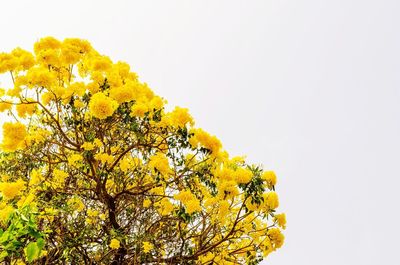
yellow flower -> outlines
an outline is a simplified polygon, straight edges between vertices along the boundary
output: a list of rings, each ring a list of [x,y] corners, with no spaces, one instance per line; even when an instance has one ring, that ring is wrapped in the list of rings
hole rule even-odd
[[[34,51],[36,54],[43,50],[54,49],[60,48],[61,44],[62,43],[53,37],[44,37],[46,38],[41,38],[39,41],[34,44]]]
[[[174,196],[174,198],[180,201],[184,204],[186,208],[186,212],[190,214],[197,211],[201,211],[201,209],[200,202],[190,190],[184,190],[186,191],[182,191]]]
[[[35,112],[36,108],[36,104],[32,103],[21,103],[16,106],[16,109],[19,117],[24,118],[27,116],[25,115],[31,115]]]
[[[0,183],[0,191],[5,198],[5,199],[10,200],[17,196],[21,191],[25,189],[25,185],[26,183],[21,179],[20,179],[15,182],[4,182]]]
[[[100,139],[96,138],[93,142],[94,145],[99,148],[103,146],[103,144]]]
[[[188,109],[186,108],[175,107],[175,109],[170,113],[171,125],[175,126],[182,127],[186,126],[186,124],[190,124],[192,127],[194,124],[194,122],[192,117],[189,113]]]
[[[17,202],[17,206],[20,208],[27,205],[31,204],[36,198],[36,195],[32,193],[29,193],[28,196],[22,196],[20,200]]]
[[[74,197],[70,199],[67,202],[67,204],[73,208],[73,209],[78,211],[80,212],[84,210],[85,206],[81,199],[77,197]]]
[[[55,98],[51,91],[50,93],[48,90],[48,92],[44,92],[41,97],[41,103],[44,105],[48,105],[51,101],[55,99]]]
[[[74,101],[74,107],[77,108],[83,108],[85,105],[85,103],[78,99]]]
[[[150,105],[150,109],[152,110],[154,109],[158,110],[162,108],[164,104],[164,102],[162,98],[158,96],[154,96],[151,100],[149,104]]]
[[[116,100],[119,104],[126,102],[132,101],[134,98],[134,91],[127,86],[123,85],[125,86],[117,87],[115,87],[110,90],[110,94],[109,95],[112,99]]]
[[[174,206],[173,205],[168,198],[164,198],[156,204],[158,212],[162,215],[169,215],[174,210]]]
[[[31,53],[20,48],[15,48],[11,53],[16,59],[18,63],[17,70],[26,70],[30,68],[35,64],[35,60],[33,55]]]
[[[3,111],[10,110],[12,108],[12,104],[10,104],[6,102],[0,102],[0,112],[5,112]]]
[[[106,219],[106,215],[103,213],[101,214],[99,214],[99,218],[104,221]]]
[[[64,171],[58,169],[54,169],[53,172],[54,179],[54,183],[56,187],[62,187],[64,185],[65,181],[65,179],[68,177],[68,173]]]
[[[25,125],[21,123],[11,123],[7,122],[3,124],[3,138],[2,147],[4,151],[8,152],[12,152],[18,149],[20,145],[24,140],[27,134]]]
[[[280,228],[281,227],[283,229],[287,228],[286,227],[286,217],[285,213],[280,213],[282,214],[276,214],[274,217],[274,218]]]
[[[87,215],[90,217],[95,217],[99,215],[99,212],[96,210],[88,209],[87,211]]]
[[[228,201],[224,200],[223,200],[219,202],[219,211],[218,211],[221,216],[225,216],[229,213],[230,203]]]
[[[264,200],[265,205],[270,209],[276,209],[279,205],[279,199],[277,194],[275,193],[277,192],[271,191],[273,192],[268,192],[263,194]]]
[[[146,241],[142,243],[143,248],[143,252],[145,253],[149,253],[153,248],[154,250],[154,247],[152,243]]]
[[[235,172],[234,177],[235,175],[235,179],[238,184],[244,184],[250,182],[252,178],[253,174],[250,170],[245,169],[241,168],[238,168]]]
[[[77,96],[81,97],[85,94],[86,90],[86,87],[84,83],[82,82],[77,82],[70,84],[67,88],[66,95],[64,95],[69,97],[73,95],[77,95]]]
[[[87,151],[93,150],[95,147],[95,145],[93,143],[89,142],[85,142],[85,143],[81,145],[81,149],[82,148]]]
[[[68,159],[68,164],[71,166],[75,166],[75,167],[79,165],[79,163],[83,161],[83,157],[79,154],[75,154],[71,155]]]
[[[218,188],[218,192],[221,197],[227,196],[227,198],[231,198],[239,194],[239,192],[237,188],[237,183],[234,181],[223,181],[219,183]]]
[[[140,117],[144,117],[146,112],[150,111],[149,110],[149,107],[146,102],[141,101],[134,102],[136,103],[132,105],[131,110],[130,116],[134,117],[135,116]]]
[[[110,165],[113,161],[114,160],[113,156],[109,155],[105,153],[99,153],[94,156],[95,159],[100,161],[104,164],[108,163]]]
[[[100,119],[104,119],[113,115],[114,111],[118,108],[118,102],[111,98],[106,96],[102,92],[98,92],[92,96],[90,101],[89,103],[89,107],[91,114],[95,117]]]
[[[1,220],[4,224],[5,222],[9,218],[10,214],[12,214],[13,213],[15,209],[11,206],[9,205],[5,205],[7,206],[3,206],[0,210],[0,222]]]
[[[152,203],[151,200],[147,199],[146,198],[143,202],[143,207],[148,208],[151,204]]]
[[[268,188],[272,189],[272,187],[276,185],[277,181],[276,175],[275,175],[274,171],[266,171],[262,174],[261,178],[265,181],[266,181]]]
[[[203,130],[199,128],[197,129],[193,129],[189,132],[195,134],[189,139],[189,143],[191,144],[193,148],[197,148],[199,144],[207,149],[211,151],[211,153],[216,155],[219,151],[221,149],[222,145],[218,138],[214,136],[212,136]]]
[[[283,245],[284,241],[284,236],[281,232],[279,228],[270,228],[267,233],[269,238],[270,238],[272,244],[274,249],[280,248]]]
[[[0,53],[0,74],[6,72],[15,70],[15,69],[18,65],[18,61],[16,57],[8,53]]]
[[[127,173],[132,166],[132,162],[131,159],[127,158],[125,158],[121,160],[119,164],[120,169],[125,173]]]
[[[105,56],[98,56],[94,58],[91,60],[90,69],[94,71],[106,71],[110,69],[112,65],[112,62],[109,57]]]
[[[171,170],[170,168],[168,158],[162,153],[160,152],[150,157],[149,164],[150,167],[157,170],[163,175],[167,175]]]
[[[40,171],[36,169],[34,169],[31,171],[29,183],[30,186],[39,184],[42,180],[42,176]]]
[[[189,190],[184,190],[186,191],[181,191],[181,192],[175,195],[174,194],[174,198],[180,201],[185,204],[186,203],[191,200],[195,199],[194,193],[193,195]]]
[[[54,72],[50,72],[49,69],[43,66],[38,66],[40,67],[34,67],[30,68],[27,72],[26,79],[27,77],[29,87],[46,87],[46,88],[50,87],[57,82],[57,78]]]
[[[200,203],[197,199],[193,199],[193,200],[188,201],[185,206],[186,206],[186,211],[188,214],[192,214],[192,213],[197,211],[201,211],[202,209],[200,205]]]
[[[119,249],[120,247],[120,241],[116,239],[112,239],[109,246],[111,247],[109,248],[115,249]]]
[[[61,51],[62,59],[65,64],[74,64],[78,62],[82,57],[85,53],[87,53],[92,49],[90,44],[88,41],[75,38],[67,38],[62,42]]]

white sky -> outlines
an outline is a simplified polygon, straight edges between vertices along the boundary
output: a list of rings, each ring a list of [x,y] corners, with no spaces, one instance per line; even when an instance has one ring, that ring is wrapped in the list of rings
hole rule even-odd
[[[1,1],[1,28],[0,51],[8,51],[17,46],[29,49],[41,37],[52,35],[58,38],[79,37],[88,39],[96,49],[114,59],[127,61],[143,80],[173,105],[188,107],[200,126],[219,137],[227,150],[236,155],[247,154],[250,161],[264,164],[267,168],[275,170],[279,178],[278,192],[281,200],[281,210],[287,213],[286,243],[281,250],[271,255],[264,264],[279,265],[400,264],[398,252],[400,232],[399,194],[400,174],[400,2],[385,0],[328,0],[200,1],[152,1]]]

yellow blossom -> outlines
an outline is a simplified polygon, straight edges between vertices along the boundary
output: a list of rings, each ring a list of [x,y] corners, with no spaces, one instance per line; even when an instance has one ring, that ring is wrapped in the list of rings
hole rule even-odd
[[[174,207],[173,205],[168,198],[164,198],[155,205],[158,206],[158,212],[162,215],[167,215],[171,213],[174,209]]]
[[[39,184],[42,180],[43,178],[40,171],[36,169],[33,169],[31,172],[30,176],[29,185],[30,186]]]
[[[83,157],[79,154],[72,154],[68,159],[68,163],[69,165],[77,167],[79,164],[80,163],[83,161]]]
[[[28,114],[30,116],[35,112],[36,108],[36,104],[32,103],[21,103],[16,106],[16,109],[19,117],[25,118]]]
[[[106,219],[106,215],[103,213],[101,214],[99,214],[99,218],[104,221]]]
[[[12,108],[12,104],[5,102],[0,102],[0,112],[5,112],[3,111],[10,110]]]
[[[282,229],[285,229],[286,227],[286,217],[285,213],[280,213],[282,214],[276,214],[274,217],[275,220]]]
[[[104,119],[113,115],[114,111],[118,108],[118,102],[113,99],[108,97],[101,92],[98,92],[92,96],[90,101],[89,103],[89,107],[90,111],[94,117],[101,119]]]
[[[35,60],[33,55],[29,52],[20,48],[15,48],[11,53],[16,59],[18,63],[16,70],[26,70],[30,68],[35,64]]]
[[[162,175],[166,175],[171,172],[168,159],[163,153],[159,152],[160,153],[157,153],[151,157],[150,156],[149,165],[150,167],[159,171]]]
[[[36,196],[35,194],[31,193],[29,193],[28,196],[22,196],[20,200],[17,202],[17,206],[20,208],[24,206],[29,205],[35,200]]]
[[[192,117],[189,113],[187,108],[185,108],[175,107],[175,108],[170,114],[171,124],[172,124],[179,127],[183,127],[189,124],[192,126],[194,125],[194,122]]]
[[[4,151],[8,152],[12,152],[16,150],[18,148],[25,138],[27,134],[25,125],[21,123],[13,123],[7,122],[3,124],[3,138],[2,147]]]
[[[150,109],[153,110],[158,110],[162,108],[164,104],[164,102],[162,98],[158,96],[154,96],[150,101],[149,106],[150,104]]]
[[[55,85],[56,76],[55,78],[55,73],[50,71],[49,69],[43,66],[38,66],[40,67],[33,67],[29,69],[26,76],[27,80],[29,80],[29,84],[28,82],[29,87],[51,87],[54,83]]]
[[[81,149],[82,148],[87,151],[89,151],[95,149],[95,145],[93,143],[89,142],[85,142],[85,143],[81,145]]]
[[[6,72],[13,71],[18,66],[18,62],[17,58],[12,55],[8,53],[0,53],[0,74]]]
[[[100,139],[96,138],[93,142],[94,145],[99,148],[103,146],[103,144]]]
[[[110,248],[113,249],[119,249],[120,247],[120,241],[116,239],[112,239],[110,243]]]
[[[174,198],[182,202],[182,203],[186,203],[191,200],[195,199],[195,197],[193,193],[189,190],[184,190],[186,191],[182,191],[175,195],[174,194]]]
[[[144,117],[146,112],[150,111],[149,110],[149,107],[146,102],[138,101],[134,103],[136,104],[132,104],[131,111],[130,115],[133,117],[135,116],[140,117]]]
[[[75,38],[66,38],[62,43],[61,49],[62,61],[66,64],[74,64],[78,62],[82,57],[85,54],[92,50],[90,43],[88,41]]]
[[[119,164],[120,169],[125,173],[127,173],[132,166],[132,160],[126,157],[122,159],[121,160]]]
[[[235,175],[235,179],[238,184],[245,184],[251,181],[253,174],[250,170],[241,168],[238,168],[235,172],[234,177]]]
[[[65,180],[68,176],[68,173],[59,169],[54,169],[53,172],[54,179],[54,183],[56,187],[62,187],[64,184]]]
[[[97,210],[89,209],[87,211],[87,215],[90,217],[95,217],[99,215],[99,212]]]
[[[21,179],[19,179],[15,182],[4,182],[0,183],[0,191],[5,198],[5,199],[10,200],[17,196],[19,193],[25,189],[25,185],[26,183]]]
[[[189,132],[193,134],[194,134],[189,140],[189,141],[193,148],[197,148],[199,144],[200,145],[211,151],[212,154],[217,154],[222,146],[221,142],[214,136],[212,136],[203,130],[199,128],[197,129],[193,129]]]
[[[9,217],[14,211],[15,209],[10,205],[5,205],[7,206],[0,207],[0,221],[4,223],[6,222]]]
[[[188,201],[185,206],[186,206],[186,212],[189,214],[191,214],[197,211],[201,211],[202,207],[201,209],[200,203],[197,199],[193,199],[193,200]]]
[[[113,156],[105,153],[99,153],[94,156],[95,159],[100,161],[104,164],[108,163],[109,165],[112,164],[113,160],[114,160]]]
[[[39,41],[34,44],[34,51],[36,54],[43,50],[54,49],[60,48],[61,44],[61,42],[53,37],[44,37],[46,38],[41,38]]]
[[[277,181],[276,175],[275,175],[274,171],[266,171],[262,174],[261,178],[267,183],[268,187],[268,188],[272,189],[272,187],[276,185]]]
[[[147,199],[146,198],[143,202],[143,207],[148,208],[151,204],[152,203],[151,200]]]
[[[279,205],[279,201],[278,196],[275,191],[271,191],[263,194],[264,200],[265,205],[270,209],[274,209],[278,207]]]
[[[112,99],[116,100],[119,104],[126,102],[132,101],[134,98],[134,91],[128,86],[125,85],[120,87],[115,87],[110,90],[110,94],[109,95]]]
[[[146,241],[142,243],[143,248],[143,252],[145,253],[149,253],[154,247],[152,243]]]
[[[106,71],[111,68],[112,64],[112,62],[109,57],[105,56],[98,56],[94,58],[91,60],[91,64],[90,66],[93,71]]]
[[[74,101],[74,107],[77,108],[81,108],[85,107],[85,103],[78,99]]]
[[[268,230],[268,233],[267,233],[270,239],[274,249],[280,248],[283,245],[284,241],[284,236],[281,232],[279,228],[272,228]]]
[[[67,204],[75,210],[77,210],[79,212],[83,211],[85,207],[85,206],[80,198],[76,197],[74,197],[70,199],[67,202]]]

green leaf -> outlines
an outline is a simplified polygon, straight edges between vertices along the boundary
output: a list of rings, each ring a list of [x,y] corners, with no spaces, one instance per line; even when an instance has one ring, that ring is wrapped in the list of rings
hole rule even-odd
[[[24,221],[28,222],[30,220],[23,214],[21,214],[21,219]]]
[[[30,242],[25,249],[26,253],[26,257],[29,263],[30,262],[31,262],[39,257],[40,250],[36,242]]]
[[[0,243],[3,243],[9,240],[10,233],[7,231],[6,231],[1,235],[0,239]]]
[[[4,251],[0,252],[0,261],[3,261],[4,258],[8,256],[8,252],[7,251]]]
[[[39,238],[37,241],[37,245],[41,251],[41,248],[42,250],[45,244],[45,240],[43,238]]]

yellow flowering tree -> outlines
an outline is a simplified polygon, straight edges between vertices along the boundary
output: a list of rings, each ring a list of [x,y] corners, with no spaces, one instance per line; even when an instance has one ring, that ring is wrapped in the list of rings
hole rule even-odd
[[[281,247],[284,239],[281,230],[285,228],[285,214],[275,212],[279,204],[275,191],[276,177],[272,171],[264,171],[260,166],[247,164],[242,158],[230,158],[216,137],[197,127],[187,109],[178,107],[167,112],[164,99],[154,94],[147,84],[141,82],[126,63],[115,62],[95,51],[87,41],[79,39],[67,39],[60,41],[49,36],[35,43],[33,53],[17,48],[9,53],[0,53],[0,73],[10,75],[10,87],[1,90],[0,110],[7,119],[3,124],[3,136],[0,155],[0,261],[10,264],[257,264],[270,253]]]

